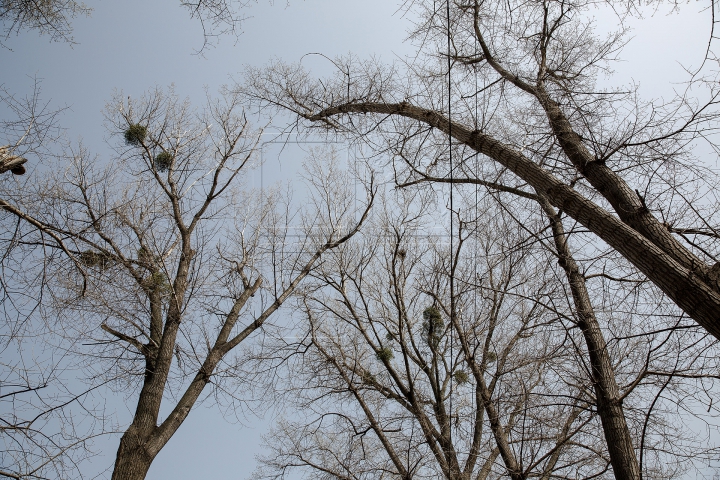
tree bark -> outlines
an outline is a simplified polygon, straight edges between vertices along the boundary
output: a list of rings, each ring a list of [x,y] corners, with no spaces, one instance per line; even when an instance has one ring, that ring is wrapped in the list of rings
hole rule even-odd
[[[187,233],[183,241],[183,248],[174,282],[168,311],[158,350],[147,348],[143,349],[146,359],[146,372],[132,424],[122,437],[116,458],[112,480],[143,480],[156,456],[180,427],[211,378],[218,364],[226,354],[262,325],[283,303],[295,290],[324,252],[340,245],[357,233],[372,207],[373,192],[371,199],[359,221],[353,229],[338,240],[328,242],[321,246],[276,300],[259,315],[253,322],[232,338],[230,336],[248,299],[254,295],[263,283],[260,277],[253,283],[247,283],[243,292],[235,301],[225,320],[213,346],[190,384],[167,418],[158,426],[159,412],[172,362],[185,294],[187,289],[190,263],[193,256]]]
[[[521,90],[535,97],[545,112],[553,133],[566,156],[577,170],[610,204],[623,222],[639,232],[687,269],[699,272],[705,281],[709,280],[716,285],[710,285],[716,292],[720,293],[716,280],[708,278],[709,270],[693,253],[681,245],[647,208],[644,201],[624,180],[601,161],[595,158],[584,145],[580,136],[574,130],[570,122],[558,103],[551,98],[545,87],[546,65],[544,59],[538,73],[537,83],[530,84],[504,68],[494,57],[484,39],[480,29],[480,2],[474,1],[474,30],[483,52],[484,60],[503,78]],[[541,42],[540,49],[545,59],[547,44]]]
[[[136,427],[132,426],[123,434],[121,439],[112,476],[112,480],[144,480],[155,457],[149,454],[146,448],[147,437],[141,434]]]
[[[706,274],[707,267],[700,262],[698,258],[680,244],[662,224],[652,214],[638,195],[625,181],[602,162],[597,160],[586,148],[580,136],[575,132],[566,116],[558,104],[554,101],[541,89],[537,87],[536,96],[545,111],[554,134],[565,154],[576,168],[589,182],[611,205],[621,220],[650,240],[684,267],[690,269],[696,268]]]

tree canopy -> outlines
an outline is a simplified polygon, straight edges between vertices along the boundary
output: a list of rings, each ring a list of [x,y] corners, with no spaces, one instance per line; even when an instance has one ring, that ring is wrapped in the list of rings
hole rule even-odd
[[[95,153],[62,132],[62,109],[41,100],[39,79],[25,98],[3,88],[0,154],[0,382],[0,476],[22,479],[84,477],[103,436],[115,442],[101,477],[119,480],[153,477],[151,466],[201,404],[213,405],[227,417],[275,413],[256,470],[234,467],[251,478],[404,479],[576,478],[657,479],[688,478],[718,467],[720,419],[717,405],[720,326],[720,245],[717,156],[719,73],[715,42],[715,3],[707,5],[707,41],[671,97],[651,98],[640,84],[617,82],[612,72],[634,34],[628,25],[666,4],[571,0],[437,2],[414,0],[399,3],[413,53],[393,60],[309,51],[299,58],[278,57],[249,67],[202,103],[157,86],[140,95],[116,91],[104,110],[107,149]],[[80,2],[6,2],[0,10],[6,36],[37,33],[73,45],[73,19],[91,12]],[[252,1],[180,2],[201,25],[205,45],[239,34]],[[266,154],[271,143],[286,151],[299,144],[304,152],[276,163]],[[265,178],[290,166],[299,166],[288,184],[268,185]],[[121,399],[128,408],[124,418],[112,402]],[[141,60],[125,68],[143,70]],[[315,60],[329,68],[318,74]]]

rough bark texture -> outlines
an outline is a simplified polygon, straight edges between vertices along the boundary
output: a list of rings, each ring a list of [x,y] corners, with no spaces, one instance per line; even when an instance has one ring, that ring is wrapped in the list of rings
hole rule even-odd
[[[327,121],[333,116],[356,113],[373,113],[404,116],[430,125],[450,135],[456,140],[489,157],[507,168],[547,198],[551,204],[569,215],[609,244],[642,272],[683,310],[716,338],[720,339],[720,294],[705,279],[707,266],[696,260],[688,267],[676,260],[680,255],[671,255],[640,232],[619,219],[584,197],[514,149],[479,131],[467,128],[434,111],[411,105],[405,102],[393,104],[367,102],[340,105],[328,108],[314,115],[306,115],[307,119],[313,121]]]
[[[189,237],[183,238],[182,252],[178,265],[163,333],[156,353],[146,352],[146,369],[143,386],[141,390],[132,424],[122,436],[116,459],[112,480],[129,480],[144,479],[151,464],[157,454],[169,439],[171,435],[164,438],[158,436],[158,422],[160,408],[173,359],[174,350],[181,319],[182,304],[188,285],[187,279],[192,255]],[[149,297],[152,304],[153,296],[150,291]],[[191,405],[186,409],[189,413]]]
[[[600,160],[595,158],[585,146],[558,103],[551,98],[545,87],[548,73],[546,61],[547,55],[547,44],[541,41],[539,47],[543,60],[539,66],[538,76],[535,84],[528,83],[502,66],[493,55],[485,41],[480,28],[480,2],[474,1],[474,31],[482,50],[484,59],[500,76],[521,90],[533,96],[543,108],[553,133],[564,153],[578,171],[612,206],[616,213],[623,222],[651,241],[681,265],[694,273],[699,273],[704,281],[708,281],[709,267],[705,265],[691,252],[682,246],[652,214],[646,206],[643,199],[631,189],[627,183]],[[720,292],[716,285],[711,285],[716,292]],[[546,30],[542,36],[548,39]]]
[[[695,256],[681,245],[671,234],[652,214],[638,195],[625,181],[602,162],[595,159],[582,142],[581,138],[572,128],[570,123],[558,104],[549,98],[542,90],[538,90],[537,97],[544,108],[552,129],[561,147],[574,166],[611,205],[621,220],[650,240],[687,269],[697,269],[704,274],[707,267],[701,264]]]
[[[131,427],[122,437],[118,451],[112,479],[135,480],[141,480],[145,478],[154,458],[149,456],[145,447],[147,440],[147,436]]]
[[[541,195],[540,204],[550,220],[554,241],[559,258],[559,262],[567,276],[576,310],[577,323],[583,334],[590,359],[592,380],[595,393],[597,410],[602,424],[614,475],[617,480],[637,480],[641,478],[640,469],[624,414],[620,393],[615,377],[606,343],[593,309],[584,278],[568,247],[564,230],[560,217]]]

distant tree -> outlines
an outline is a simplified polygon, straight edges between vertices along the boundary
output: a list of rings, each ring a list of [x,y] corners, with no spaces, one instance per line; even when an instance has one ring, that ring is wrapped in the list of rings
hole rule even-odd
[[[0,101],[7,115],[0,123],[0,174],[0,200],[0,353],[0,476],[22,479],[49,478],[79,478],[83,475],[78,466],[96,453],[91,446],[97,436],[113,432],[114,425],[92,398],[98,386],[68,382],[67,372],[77,368],[77,363],[65,354],[72,344],[68,343],[58,347],[51,323],[45,323],[40,315],[44,279],[42,270],[28,269],[29,265],[36,265],[43,254],[38,252],[38,224],[27,223],[17,205],[30,206],[37,199],[30,193],[36,189],[31,185],[37,178],[33,174],[40,163],[49,159],[51,150],[60,142],[62,133],[57,120],[63,108],[55,109],[41,99],[41,83],[36,81],[29,95],[12,94],[0,86]],[[25,173],[27,155],[34,159],[29,175],[22,177],[15,176]],[[52,257],[52,252],[45,249],[44,253]],[[54,235],[46,230],[42,235]]]
[[[50,333],[36,326],[12,332],[7,323],[3,321],[0,369],[0,470],[0,478],[24,479],[71,478],[83,478],[83,464],[97,454],[94,444],[97,437],[114,433],[112,420],[93,398],[93,392],[103,385],[82,386],[68,381],[67,372],[77,368],[65,356],[56,354],[61,350],[55,345],[39,348],[39,343],[54,339]]]

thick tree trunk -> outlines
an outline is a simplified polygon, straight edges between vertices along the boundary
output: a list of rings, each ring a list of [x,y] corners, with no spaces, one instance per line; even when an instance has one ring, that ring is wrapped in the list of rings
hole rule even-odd
[[[514,149],[481,132],[450,121],[441,113],[404,103],[396,104],[374,103],[361,103],[338,105],[305,117],[311,121],[325,121],[334,116],[356,113],[374,113],[403,116],[428,124],[450,135],[457,140],[503,165],[547,198],[553,206],[559,208],[594,233],[622,255],[642,272],[683,310],[716,338],[720,339],[720,293],[717,286],[711,286],[704,274],[709,268],[699,262],[688,267],[679,262],[662,248],[636,230],[586,198]]]
[[[583,143],[581,138],[574,130],[558,104],[539,88],[535,94],[546,112],[552,130],[565,154],[575,167],[610,204],[623,222],[639,232],[658,246],[680,264],[689,269],[695,268],[704,273],[706,268],[692,253],[681,245],[647,208],[642,198],[618,175],[602,162],[596,160]]]
[[[146,363],[144,381],[138,400],[132,423],[122,437],[116,457],[112,480],[140,480],[144,479],[154,459],[169,438],[160,439],[158,421],[161,404],[171,366],[181,319],[182,304],[187,286],[187,279],[192,253],[187,234],[183,239],[182,251],[170,299],[165,324],[161,334],[159,346],[144,350]],[[150,292],[149,298],[152,313],[161,299]],[[151,326],[156,336],[160,327],[157,318],[151,318]],[[175,427],[174,432],[187,414],[185,414]]]
[[[619,391],[606,343],[593,309],[583,276],[569,249],[561,219],[543,196],[539,195],[540,204],[550,220],[555,244],[560,264],[566,273],[575,305],[578,324],[584,336],[592,370],[591,375],[596,398],[597,409],[601,420],[614,474],[617,480],[637,480],[641,478],[640,469],[625,418]]]
[[[148,448],[150,441],[157,429],[156,423],[163,392],[163,388],[158,389],[157,378],[157,361],[153,358],[146,358],[146,369],[144,382],[138,401],[132,423],[123,435],[118,449],[112,476],[112,480],[140,480],[144,479],[157,452],[153,453]]]
[[[155,457],[149,454],[146,448],[147,441],[147,437],[139,434],[138,429],[131,426],[122,437],[120,443],[112,476],[112,480],[144,480]]]
[[[686,269],[700,274],[704,281],[710,281],[714,284],[710,287],[720,294],[716,278],[710,278],[710,268],[702,263],[693,253],[678,242],[647,208],[643,199],[617,174],[591,154],[584,144],[581,137],[574,130],[567,117],[560,107],[547,92],[540,72],[536,84],[529,84],[507,70],[495,60],[484,40],[479,28],[480,4],[476,1],[474,28],[487,62],[502,77],[523,91],[528,93],[536,98],[544,110],[555,138],[565,154],[572,164],[611,205],[622,221],[648,239]],[[544,73],[544,65],[540,71]]]

